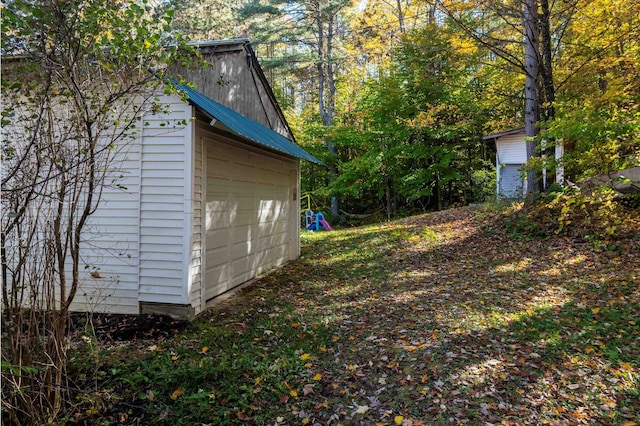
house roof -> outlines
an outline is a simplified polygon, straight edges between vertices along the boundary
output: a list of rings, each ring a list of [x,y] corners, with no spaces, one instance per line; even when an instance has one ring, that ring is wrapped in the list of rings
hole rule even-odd
[[[492,141],[499,138],[499,137],[520,133],[525,131],[525,130],[524,126],[519,128],[513,129],[498,133],[496,133],[489,135],[483,137],[482,140],[485,141]]]
[[[248,38],[238,38],[234,39],[218,40],[213,40],[191,41],[186,44],[197,47],[217,46],[232,45],[239,45],[241,46],[245,44],[250,42]]]
[[[318,164],[324,165],[324,163],[308,153],[295,143],[273,130],[248,118],[229,108],[215,101],[194,89],[185,85],[174,83],[175,87],[180,91],[184,93],[189,101],[191,103],[212,119],[213,126],[278,152]]]

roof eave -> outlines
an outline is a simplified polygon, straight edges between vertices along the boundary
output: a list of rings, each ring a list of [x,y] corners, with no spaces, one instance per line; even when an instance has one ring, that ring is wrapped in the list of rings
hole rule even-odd
[[[513,129],[502,132],[496,133],[482,137],[483,142],[484,141],[492,141],[501,137],[514,134],[520,133],[525,131],[525,127],[521,127]]]

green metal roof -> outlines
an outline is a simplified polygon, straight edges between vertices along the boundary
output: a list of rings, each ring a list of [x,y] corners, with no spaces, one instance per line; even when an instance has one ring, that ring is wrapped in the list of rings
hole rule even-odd
[[[208,115],[221,123],[224,129],[253,142],[262,145],[279,152],[318,164],[324,165],[324,163],[305,151],[299,146],[279,133],[240,114],[232,109],[222,105],[194,89],[187,86],[175,83],[175,87],[179,90],[185,93],[189,101]]]

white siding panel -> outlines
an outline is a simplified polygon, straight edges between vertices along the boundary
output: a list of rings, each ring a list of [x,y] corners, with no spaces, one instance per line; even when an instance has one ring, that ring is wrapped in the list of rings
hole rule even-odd
[[[145,153],[144,161],[155,162],[160,163],[160,165],[164,166],[168,165],[165,163],[174,163],[179,164],[185,162],[185,157],[184,153],[168,152],[154,152],[152,153]],[[168,154],[173,154],[170,156],[166,155]]]
[[[106,232],[111,233],[114,228],[111,227],[132,227],[127,230],[127,233],[136,233],[138,228],[139,218],[135,210],[130,209],[128,210],[114,210],[109,212],[110,214],[103,217],[101,221],[101,225],[106,226]]]
[[[181,182],[180,180],[184,178],[184,170],[176,169],[169,169],[157,168],[157,165],[154,169],[153,164],[147,164],[145,168],[145,172],[143,175],[143,179],[155,178],[166,179],[170,182],[172,179],[176,179],[176,181]]]
[[[175,279],[171,278],[164,278],[158,277],[150,284],[140,285],[140,293],[146,294],[144,302],[161,303],[171,303],[165,300],[180,300],[183,292],[183,288],[181,285],[173,286]]]
[[[181,236],[173,236],[173,237],[161,235],[145,235],[142,231],[141,233],[140,240],[142,244],[146,244],[151,246],[156,245],[155,250],[152,246],[152,251],[160,251],[165,250],[167,255],[167,259],[172,259],[178,257],[183,253],[181,251],[183,244],[181,240]],[[177,227],[181,227],[183,225],[178,221],[167,221]],[[145,260],[144,254],[143,254],[141,259]]]
[[[203,193],[203,158],[202,141],[196,135],[195,128],[192,124],[189,128],[189,137],[192,142],[188,152],[191,160],[189,197],[187,201],[190,207],[189,216],[189,225],[184,228],[189,227],[188,250],[186,250],[186,262],[188,262],[187,281],[187,296],[190,304],[194,310],[195,314],[199,313],[203,310],[202,299],[202,271],[203,265],[202,252],[203,230],[202,225]],[[194,115],[196,111],[191,111]]]
[[[171,139],[166,137],[164,144],[157,143],[145,145],[143,151],[146,156],[153,154],[178,154],[182,156],[183,152],[179,146],[170,143]],[[150,137],[150,134],[145,136]]]
[[[140,137],[126,138],[116,142],[112,151],[112,158],[105,176],[105,182],[99,206],[95,212],[89,219],[80,252],[81,262],[80,278],[81,284],[71,309],[93,312],[138,313],[138,278],[139,240],[138,236],[140,171],[139,167],[142,147]]]
[[[161,97],[160,103],[167,105],[169,111],[145,116],[143,155],[141,163],[140,234],[140,302],[151,302],[185,304],[187,283],[185,279],[187,266],[184,261],[185,241],[185,198],[189,198],[188,180],[189,166],[186,154],[191,145],[188,123],[191,115],[191,108],[176,97]]]
[[[171,145],[171,139],[177,135],[179,136],[182,132],[182,127],[175,127],[177,128],[162,126],[158,125],[166,122],[156,120],[147,121],[150,125],[144,128],[144,132],[145,136],[153,137],[156,142],[160,144],[164,143]]]
[[[146,260],[147,258],[154,259],[158,258],[171,260],[175,254],[177,252],[182,248],[182,244],[157,244],[159,243],[141,241],[140,248],[141,253],[143,253],[142,261]]]
[[[181,237],[184,235],[184,231],[182,221],[175,221],[170,224],[175,226],[166,226],[166,222],[164,220],[165,226],[142,226],[140,229],[141,238],[166,237]],[[146,241],[149,242],[148,238]]]
[[[183,160],[177,159],[175,161],[167,159],[163,161],[157,161],[143,160],[143,169],[150,170],[156,170],[169,171],[174,170],[183,171],[184,163],[184,158],[181,159]],[[183,177],[182,175],[177,177]]]
[[[137,207],[129,208],[119,208],[113,207],[117,204],[104,200],[101,205],[104,206],[109,205],[110,208],[108,217],[113,219],[115,221],[119,221],[120,218],[133,218],[137,220],[139,219],[139,211]],[[122,203],[121,205],[126,205],[130,203]],[[106,216],[104,220],[108,220]]]
[[[502,136],[496,142],[498,161],[501,164],[522,164],[527,161],[526,154],[526,144],[524,140],[524,132],[512,135]]]
[[[520,169],[522,165],[503,165],[500,170],[499,193],[499,198],[518,199],[524,197],[524,181],[522,172]]]
[[[141,210],[146,211],[144,212],[150,211],[157,212],[163,214],[163,217],[166,218],[174,217],[176,212],[183,212],[183,205],[178,203],[164,203],[160,200],[153,198],[147,201],[141,202]]]
[[[95,222],[101,218],[94,218],[93,222],[88,230],[84,240],[93,243],[98,241],[102,243],[114,243],[120,246],[124,246],[128,249],[136,249],[138,239],[136,235],[138,231],[138,226],[120,226],[116,225],[110,226],[104,224],[102,232],[96,231],[97,225]],[[114,249],[111,246],[103,246],[96,250]],[[85,254],[85,256],[90,256],[90,254]]]
[[[164,208],[165,205],[184,205],[179,200],[184,196],[180,195],[176,195],[174,190],[174,194],[166,193],[146,193],[147,190],[158,192],[157,190],[154,190],[154,186],[151,187],[145,186],[142,187],[143,192],[141,196],[141,203],[150,203],[154,204],[159,208]]]
[[[141,247],[144,252],[144,258],[143,262],[145,263],[158,261],[159,262],[172,261],[172,259],[167,257],[165,250],[159,251],[153,251],[154,247],[156,250],[158,247],[157,245],[149,244],[142,244]],[[175,247],[170,249],[170,251],[174,251]]]

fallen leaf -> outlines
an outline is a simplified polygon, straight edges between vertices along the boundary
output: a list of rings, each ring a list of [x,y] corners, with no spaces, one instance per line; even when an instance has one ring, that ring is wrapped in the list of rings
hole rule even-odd
[[[628,371],[632,371],[633,369],[633,368],[630,363],[624,362],[620,364],[620,368],[623,370]]]
[[[181,394],[184,388],[180,387],[173,391],[174,392],[170,395],[170,399],[172,400],[176,400]]]
[[[369,406],[365,405],[361,405],[363,406],[358,406],[357,411],[356,409],[355,414],[364,414],[369,410]]]
[[[314,384],[310,383],[312,384],[306,384],[303,388],[303,393],[306,397],[309,394],[314,392],[313,390]]]

